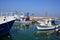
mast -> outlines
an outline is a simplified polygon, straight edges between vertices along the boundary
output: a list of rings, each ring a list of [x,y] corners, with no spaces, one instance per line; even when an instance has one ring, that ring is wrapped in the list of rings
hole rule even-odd
[[[46,11],[45,13],[45,17],[48,17],[48,15]]]
[[[2,17],[2,13],[1,11],[1,15]]]

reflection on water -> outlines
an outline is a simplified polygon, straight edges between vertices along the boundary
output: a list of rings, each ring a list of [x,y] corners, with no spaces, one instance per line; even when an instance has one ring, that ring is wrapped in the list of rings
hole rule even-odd
[[[35,34],[35,36],[37,39],[48,40],[50,39],[50,37],[53,33],[53,31],[37,31]]]
[[[10,35],[11,35],[10,39],[7,37],[8,38],[4,37],[5,40],[59,40],[60,38],[60,36],[55,33],[54,30],[46,31],[39,31],[36,29],[36,25],[34,24],[27,25],[18,23],[14,23],[14,24],[11,30],[10,31]]]
[[[0,36],[0,40],[12,40],[12,39],[10,35],[11,34],[6,34],[8,35],[5,35],[1,37]]]

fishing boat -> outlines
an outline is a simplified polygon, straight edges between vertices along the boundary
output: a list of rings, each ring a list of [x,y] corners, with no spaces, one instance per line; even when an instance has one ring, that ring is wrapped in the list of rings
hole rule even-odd
[[[20,15],[20,23],[23,24],[27,24],[25,25],[30,24],[33,22],[30,20],[29,19],[29,13],[26,14],[28,15]]]
[[[0,16],[0,36],[3,36],[9,33],[12,26],[15,20],[15,17],[13,16]]]
[[[42,19],[38,21],[37,22],[37,29],[40,30],[53,30],[58,28],[58,25],[55,24],[54,19],[53,21],[50,17],[49,19]]]

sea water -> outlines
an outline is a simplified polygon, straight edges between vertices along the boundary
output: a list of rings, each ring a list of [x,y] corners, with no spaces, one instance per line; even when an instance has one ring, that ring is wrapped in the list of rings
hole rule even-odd
[[[60,35],[59,35],[55,32],[53,31],[55,30],[45,31],[40,31],[36,28],[36,24],[35,23],[27,25],[25,24],[20,24],[19,22],[15,22],[10,31],[9,35],[4,37],[0,38],[0,40],[60,40]]]

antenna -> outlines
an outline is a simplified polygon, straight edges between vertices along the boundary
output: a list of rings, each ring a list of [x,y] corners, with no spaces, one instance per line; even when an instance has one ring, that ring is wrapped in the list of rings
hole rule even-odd
[[[0,8],[0,16],[2,16],[2,12]]]
[[[47,12],[45,12],[45,17],[48,17]]]
[[[2,17],[2,13],[1,11],[1,15]]]
[[[46,9],[45,7],[45,15],[43,16],[48,17],[47,7]]]

